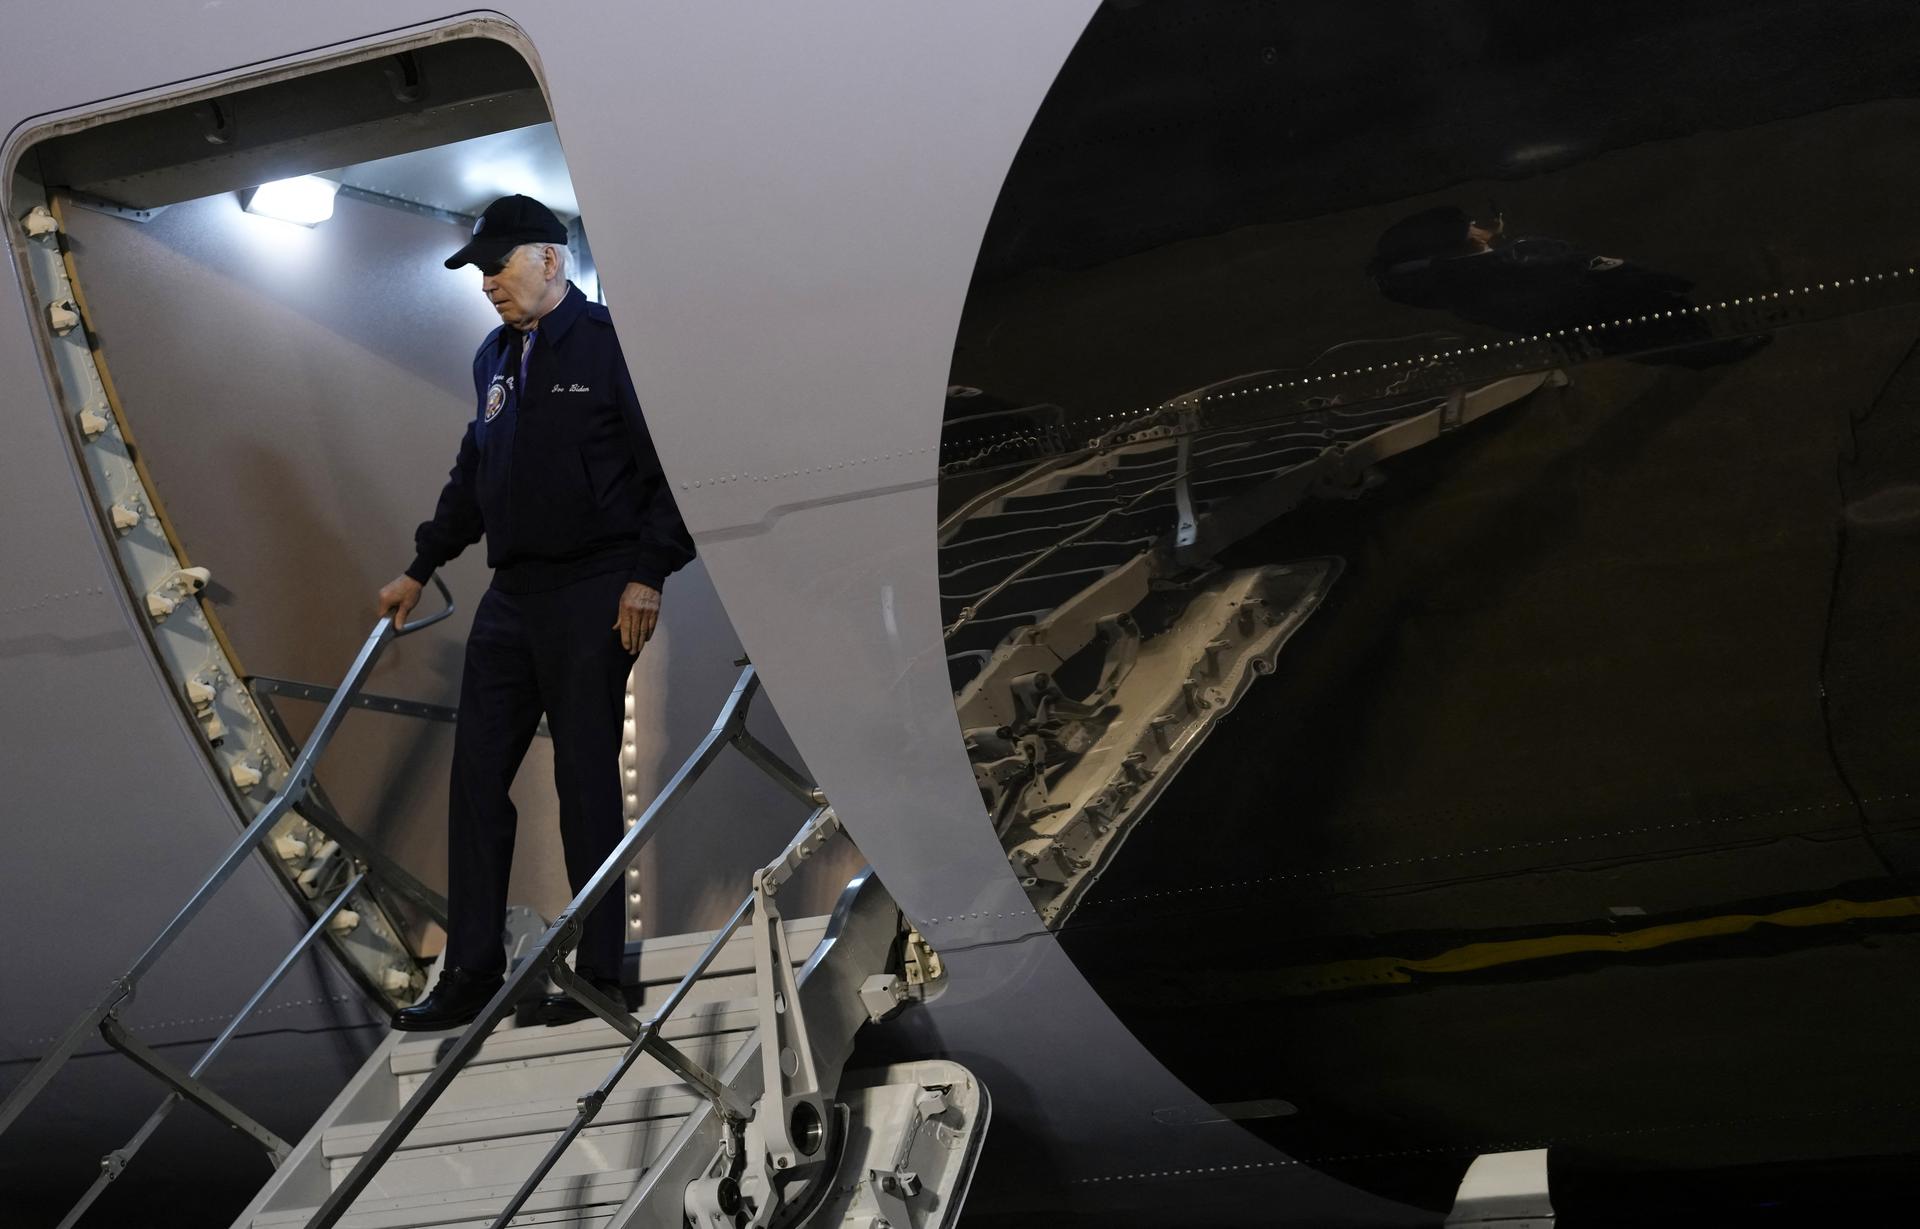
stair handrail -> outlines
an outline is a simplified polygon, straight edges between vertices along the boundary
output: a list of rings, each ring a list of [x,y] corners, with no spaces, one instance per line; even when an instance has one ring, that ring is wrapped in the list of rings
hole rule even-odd
[[[594,1012],[629,1037],[629,1045],[595,1089],[578,1099],[574,1118],[562,1130],[501,1211],[496,1213],[489,1229],[506,1229],[582,1131],[590,1126],[617,1085],[643,1053],[653,1052],[655,1041],[668,1020],[741,927],[756,913],[756,905],[762,898],[756,874],[756,889],[752,889],[645,1023],[631,1029],[597,1008]],[[772,867],[797,866],[841,829],[834,810],[824,805],[810,815]],[[723,1116],[738,1112],[726,1101],[702,1088],[701,1092]]]
[[[317,779],[310,780],[299,811],[309,825],[337,844],[354,861],[374,871],[368,887],[377,901],[388,891],[406,901],[443,929],[448,926],[447,899],[427,886],[368,839],[350,827],[335,808]],[[302,746],[278,710],[274,697],[283,693],[325,704],[339,689],[253,675],[243,680],[266,727],[289,760],[298,756]],[[420,716],[415,710],[433,710],[429,719],[438,721],[442,710],[450,724],[457,710],[387,697],[372,697],[363,691],[349,697],[350,706],[393,715]],[[396,711],[395,704],[409,706]]]
[[[440,622],[453,614],[456,606],[446,584],[435,574],[431,579],[446,603],[440,611],[399,625],[384,615],[363,642],[347,672],[277,792],[244,829],[185,904],[93,1007],[80,1016],[0,1105],[0,1134],[4,1133],[47,1086],[91,1034],[97,1033],[174,1089],[173,1095],[190,1098],[265,1145],[272,1156],[278,1141],[260,1137],[256,1124],[196,1081],[202,1062],[189,1074],[154,1067],[127,1047],[128,1037],[118,1026],[118,1014],[133,997],[142,979],[217,892],[255,852],[277,823],[302,800],[313,780],[315,765],[387,644]],[[233,1020],[237,1021],[250,1012],[292,964],[291,957],[280,964]],[[132,1153],[125,1149],[108,1156],[103,1175],[110,1182]],[[350,892],[342,892],[321,915],[329,920],[346,902]],[[312,941],[322,923],[315,922],[296,947],[295,955]],[[159,1122],[151,1121],[130,1143],[135,1151]],[[369,875],[356,876],[349,889],[360,887]],[[228,1038],[224,1032],[214,1050]]]
[[[743,661],[740,675],[710,729],[586,884],[557,916],[520,963],[510,968],[501,988],[457,1038],[441,1047],[434,1067],[318,1207],[304,1229],[332,1229],[473,1058],[493,1031],[523,997],[550,978],[568,995],[628,1037],[635,1055],[643,1049],[715,1105],[721,1115],[736,1122],[752,1117],[752,1107],[710,1071],[661,1038],[652,1022],[644,1024],[573,974],[563,961],[582,936],[582,920],[617,883],[622,883],[628,866],[652,836],[659,821],[680,803],[725,747],[732,745],[788,792],[818,808],[788,849],[788,855],[812,833],[820,833],[833,816],[824,795],[744,729],[748,707],[760,684],[754,665]],[[660,1015],[678,1005],[695,980],[752,908],[751,896],[668,999]]]

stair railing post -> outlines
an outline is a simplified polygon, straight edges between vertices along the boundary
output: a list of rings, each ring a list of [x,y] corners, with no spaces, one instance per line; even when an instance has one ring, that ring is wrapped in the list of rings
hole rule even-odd
[[[579,1134],[595,1119],[608,1096],[648,1047],[649,1042],[749,916],[755,898],[750,894],[721,928],[651,1018],[635,1034],[616,1065],[594,1090],[579,1100],[575,1117],[557,1138],[492,1223],[491,1229],[505,1229]],[[724,1115],[726,1107],[714,1104]]]
[[[768,911],[770,893],[786,883],[805,861],[842,829],[832,809],[823,806],[812,814],[777,857],[754,874],[754,887],[644,1025],[622,1011],[562,966],[553,971],[561,988],[631,1040],[619,1060],[597,1087],[577,1102],[576,1113],[494,1219],[489,1229],[505,1229],[583,1130],[595,1119],[607,1098],[643,1052],[649,1053],[706,1099],[725,1123],[736,1129],[759,1116],[759,1107],[747,1104],[730,1086],[659,1037],[661,1029],[734,935],[751,919],[756,929],[755,975],[762,988],[761,1052],[779,1054],[781,1046],[769,1034],[765,1019],[772,996],[764,991],[768,985],[782,985],[783,1012],[794,1024],[800,1043],[806,1045],[791,957],[776,910]],[[807,1094],[790,1081],[771,1097],[780,1107],[783,1130],[793,1122],[786,1108],[789,1094],[801,1098]],[[787,975],[782,983],[764,965],[767,952],[775,949]],[[809,1049],[805,1063],[808,1086],[818,1102],[817,1080],[812,1079],[813,1060]],[[808,1158],[821,1151],[816,1139]]]
[[[308,742],[295,759],[280,789],[238,836],[223,857],[190,898],[97,1003],[75,1022],[18,1087],[0,1105],[0,1133],[4,1133],[88,1038],[100,1030],[136,992],[138,984],[219,889],[255,851],[265,836],[303,797],[317,761],[374,664],[390,641],[449,618],[454,608],[450,592],[437,575],[432,578],[447,603],[443,610],[396,628],[390,619],[382,618],[366,638],[333,699],[328,703]]]
[[[356,874],[317,918],[293,949],[287,954],[187,1072],[189,1079],[197,1079],[260,1004],[367,879],[369,873],[363,870]],[[89,1188],[68,1212],[55,1229],[72,1229],[108,1186],[117,1179],[155,1131],[183,1099],[179,1091],[170,1091],[167,1096],[126,1143],[102,1158],[101,1171]]]
[[[316,1210],[306,1229],[333,1229],[377,1173],[477,1053],[489,1035],[520,999],[554,972],[578,938],[581,922],[616,883],[623,883],[626,869],[653,834],[658,823],[679,805],[723,749],[743,727],[747,708],[759,684],[753,666],[745,666],[706,736],[614,848],[586,884],[552,922],[523,962],[509,972],[502,986],[477,1017],[444,1052],[431,1072]]]

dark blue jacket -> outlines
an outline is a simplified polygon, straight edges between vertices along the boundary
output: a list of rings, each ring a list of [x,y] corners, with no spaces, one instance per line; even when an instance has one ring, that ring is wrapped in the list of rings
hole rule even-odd
[[[473,370],[478,404],[434,513],[415,533],[416,557],[405,571],[419,582],[484,534],[495,587],[508,592],[538,592],[616,570],[655,589],[694,556],[694,546],[675,505],[645,424],[609,315],[570,284],[565,298],[539,322],[521,380],[523,335],[503,325],[488,336],[475,355]]]

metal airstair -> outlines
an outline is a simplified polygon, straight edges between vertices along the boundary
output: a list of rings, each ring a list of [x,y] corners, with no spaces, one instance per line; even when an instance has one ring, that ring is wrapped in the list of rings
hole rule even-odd
[[[439,1034],[390,1034],[300,1142],[285,1142],[200,1080],[201,1073],[295,961],[346,907],[390,872],[375,852],[359,848],[338,858],[343,885],[306,935],[188,1071],[179,1070],[133,1037],[119,1018],[143,978],[214,893],[271,839],[277,820],[310,796],[316,762],[387,643],[443,617],[444,613],[396,629],[384,618],[370,634],[280,790],[162,933],[0,1106],[2,1133],[95,1033],[169,1087],[167,1097],[134,1137],[104,1158],[101,1174],[60,1225],[75,1226],[180,1102],[189,1102],[258,1142],[275,1168],[233,1229],[561,1226],[856,1226],[860,1229],[935,1229],[955,1223],[989,1118],[988,1094],[965,1068],[940,1059],[848,1072],[857,1030],[926,995],[943,971],[870,871],[854,877],[828,917],[783,918],[778,893],[814,853],[844,833],[826,798],[744,727],[758,679],[747,664],[711,729],[586,885],[552,923],[516,933],[506,983],[472,1026]],[[790,843],[759,871],[729,921],[715,932],[650,938],[640,945],[637,1008],[605,999],[566,965],[586,914],[623,880],[640,850],[729,746],[815,809]],[[593,1014],[563,1027],[520,1022],[515,1008],[544,993],[550,981]]]
[[[897,912],[875,879],[864,875],[849,885],[834,915],[785,921],[780,930],[796,990],[760,994],[766,961],[761,935],[748,927],[652,940],[641,946],[641,1010],[655,1030],[637,1042],[599,1018],[562,1026],[504,1026],[476,1048],[426,1112],[383,1158],[338,1220],[322,1219],[323,1210],[382,1147],[398,1110],[429,1086],[458,1043],[457,1035],[392,1034],[235,1224],[235,1229],[284,1229],[328,1223],[360,1229],[511,1224],[576,1226],[785,1224],[930,1226],[950,1223],[986,1119],[985,1094],[964,1069],[937,1059],[841,1079],[856,1028],[867,1020],[866,970],[883,968],[900,935]],[[769,1102],[760,1071],[763,1002],[797,1002],[813,1080],[783,1089],[788,1100],[825,1108],[820,1120],[792,1114],[792,1165],[773,1157],[756,1176],[743,1159],[765,1136],[748,1116]],[[878,1151],[855,1139],[870,1135],[891,1141]],[[847,1163],[850,1142],[867,1154]]]

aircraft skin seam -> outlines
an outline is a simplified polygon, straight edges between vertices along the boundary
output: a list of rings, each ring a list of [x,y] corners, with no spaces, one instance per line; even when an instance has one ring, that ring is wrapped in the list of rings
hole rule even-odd
[[[1176,403],[1199,405],[1212,404],[1319,383],[1331,383],[1355,376],[1404,367],[1419,367],[1432,360],[1463,357],[1505,349],[1524,348],[1550,339],[1649,323],[1657,318],[1725,311],[1800,295],[1814,296],[1851,287],[1903,278],[1903,270],[1896,268],[1889,271],[1821,281],[1779,291],[1762,291],[1745,296],[1735,295],[1718,302],[1609,321],[1603,321],[1425,354],[1410,358],[1285,380],[1274,380],[1264,385],[1175,399]],[[1081,427],[1149,416],[1171,402],[1128,411],[1114,411],[1072,424]],[[988,448],[1037,438],[1029,431],[964,441],[966,447]],[[1920,267],[1905,267],[1905,276],[1920,275]],[[1353,409],[1349,406],[1330,405],[1319,408],[1331,410]]]
[[[360,1001],[359,996],[350,994],[336,994],[289,1001],[274,1005],[257,1008],[251,1015],[260,1016],[287,1009],[326,1004]],[[223,1023],[231,1018],[230,1014],[220,1013],[214,1015],[168,1020],[142,1024],[143,1031],[215,1022]],[[58,1039],[52,1036],[28,1039],[20,1043],[25,1046],[43,1045]]]
[[[938,444],[924,448],[898,451],[861,458],[768,474],[729,474],[681,483],[682,489],[698,489],[709,486],[719,486],[744,481],[763,483],[850,469],[861,466],[926,454],[938,451]]]
[[[1746,1117],[1686,1121],[1566,1134],[1552,1138],[1527,1138],[1498,1142],[1445,1145],[1218,1165],[1143,1171],[1070,1179],[1074,1186],[1157,1179],[1179,1178],[1327,1164],[1440,1155],[1480,1155],[1493,1152],[1516,1151],[1555,1146],[1577,1140],[1592,1140],[1675,1131],[1715,1129],[1761,1122],[1853,1115],[1869,1112],[1913,1109],[1918,1103],[1903,1099]]]
[[[34,601],[13,606],[0,607],[0,616],[24,613],[32,610],[44,608],[50,604],[87,596],[102,595],[106,591],[100,585],[67,591],[48,593]]]

